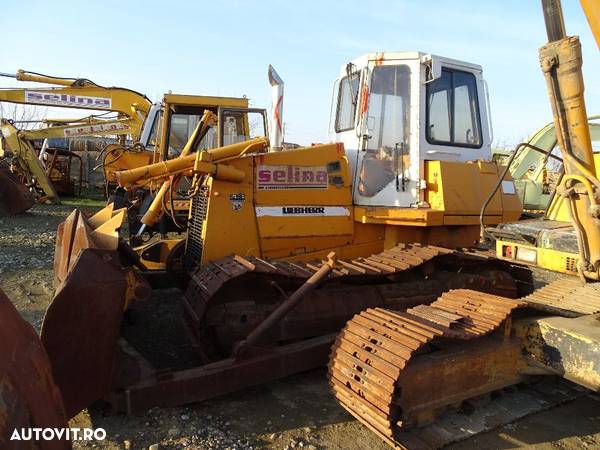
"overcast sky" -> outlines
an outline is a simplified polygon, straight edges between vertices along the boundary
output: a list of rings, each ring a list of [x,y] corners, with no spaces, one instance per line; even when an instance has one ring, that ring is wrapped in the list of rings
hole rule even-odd
[[[272,63],[286,83],[284,114],[288,141],[303,144],[326,141],[332,84],[343,64],[359,55],[374,51],[403,51],[418,50],[481,64],[490,87],[492,114],[496,144],[513,145],[552,118],[536,50],[546,40],[540,3],[536,0],[470,1],[465,0],[327,1],[217,1],[148,0],[144,1],[40,1],[4,0],[0,20],[3,44],[0,56],[0,72],[14,72],[19,68],[61,76],[89,78],[100,84],[125,86],[142,92],[157,101],[164,92],[232,96],[247,95],[256,107],[268,107],[271,100],[266,68]],[[586,98],[589,113],[600,113],[599,53],[578,1],[563,0],[567,33],[580,35],[584,51],[584,74],[587,84]],[[15,86],[14,80],[0,77],[0,86]]]

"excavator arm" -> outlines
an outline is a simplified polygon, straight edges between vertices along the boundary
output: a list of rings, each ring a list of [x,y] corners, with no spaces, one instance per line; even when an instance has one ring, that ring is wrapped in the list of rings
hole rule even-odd
[[[54,77],[20,70],[15,74],[0,73],[0,76],[15,78],[15,80],[55,85],[50,87],[32,88],[18,88],[0,89],[0,101],[21,104],[41,106],[61,107],[102,111],[109,111],[118,113],[119,117],[123,119],[127,118],[131,128],[130,133],[135,137],[140,136],[144,120],[151,109],[151,102],[145,95],[129,89],[118,87],[104,87],[86,79],[66,78]]]
[[[117,113],[117,118],[103,119],[97,116],[67,121],[56,126],[33,130],[19,130],[8,120],[2,119],[1,125],[3,140],[0,150],[0,159],[9,156],[13,158],[13,163],[27,180],[27,185],[43,192],[42,199],[58,203],[58,195],[42,163],[38,158],[30,142],[35,139],[57,138],[96,135],[130,135],[135,139],[140,136],[144,121],[151,108],[151,102],[147,97],[133,90],[117,87],[103,87],[87,79],[63,78],[55,77],[19,70],[15,75],[0,72],[0,76],[11,77],[21,81],[49,84],[54,86],[38,88],[17,88],[0,89],[0,101],[31,105],[74,108]]]
[[[578,272],[583,279],[600,280],[600,182],[597,177],[584,96],[584,84],[582,70],[581,45],[578,36],[567,36],[561,6],[559,0],[543,0],[542,3],[548,39],[548,43],[540,49],[540,63],[546,82],[554,119],[558,142],[564,162],[565,174],[557,191],[567,202],[570,219],[576,231],[579,254]],[[582,0],[582,5],[587,16],[593,33],[598,41],[600,28],[598,20],[597,8],[592,8],[590,1]]]
[[[0,159],[11,158],[17,170],[27,179],[26,183],[28,187],[37,187],[44,193],[40,200],[46,200],[55,203],[59,202],[59,198],[55,188],[50,179],[43,164],[38,158],[36,153],[30,141],[22,139],[19,135],[19,130],[9,121],[5,119],[0,119],[0,131],[2,134],[2,139],[0,139]]]
[[[19,137],[25,140],[31,140],[55,138],[66,138],[92,135],[97,136],[127,135],[132,133],[132,125],[131,120],[126,118],[101,119],[92,116],[87,118],[61,122],[60,124],[31,130],[20,130]],[[49,122],[57,123],[55,120]]]
[[[42,199],[53,202],[58,202],[58,195],[43,163],[38,157],[31,143],[34,140],[41,140],[51,138],[63,138],[84,136],[121,135],[131,134],[133,123],[130,118],[115,118],[111,120],[95,118],[93,116],[83,119],[75,119],[72,124],[65,120],[59,125],[31,130],[19,130],[9,121],[1,118],[0,127],[4,138],[0,146],[0,159],[9,157],[13,158],[13,164],[17,166],[17,170],[26,178],[28,186],[35,186],[43,192]]]

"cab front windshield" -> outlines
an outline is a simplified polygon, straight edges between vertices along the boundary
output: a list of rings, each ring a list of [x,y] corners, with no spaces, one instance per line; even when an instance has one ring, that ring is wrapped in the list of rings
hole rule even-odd
[[[368,94],[368,107],[366,120],[367,136],[366,149],[361,168],[358,188],[361,195],[372,197],[385,188],[389,183],[394,182],[398,191],[405,189],[404,173],[409,167],[410,92],[410,68],[405,65],[375,67],[372,73],[370,90]]]
[[[196,108],[187,112],[171,112],[169,119],[169,124],[168,149],[167,153],[169,158],[175,157],[179,155],[202,117],[205,108]],[[162,134],[163,116],[164,112],[162,110],[155,118],[152,128],[147,149],[153,150],[158,147]],[[217,147],[216,130],[211,128],[196,146],[195,151],[199,149],[209,149]]]

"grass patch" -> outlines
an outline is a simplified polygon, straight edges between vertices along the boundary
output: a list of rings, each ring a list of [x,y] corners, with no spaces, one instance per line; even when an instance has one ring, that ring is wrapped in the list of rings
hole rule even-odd
[[[90,207],[102,207],[106,205],[106,200],[99,198],[70,197],[61,197],[60,201],[62,205],[77,207],[83,206]]]

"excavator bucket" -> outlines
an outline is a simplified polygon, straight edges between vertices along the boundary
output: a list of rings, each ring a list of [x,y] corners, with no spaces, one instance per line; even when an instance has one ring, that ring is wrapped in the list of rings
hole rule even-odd
[[[119,243],[118,231],[125,218],[125,209],[114,211],[112,204],[87,219],[80,210],[76,210],[58,227],[54,265],[56,289],[54,297],[46,312],[42,326],[41,338],[50,358],[54,380],[61,390],[67,415],[71,417],[107,392],[110,387],[118,336],[123,313],[131,301],[149,298],[150,288],[146,281],[130,267],[123,266],[118,249]]]
[[[15,430],[38,427],[43,428],[66,427],[67,423],[59,390],[53,381],[48,357],[33,327],[23,319],[6,295],[0,289],[0,449],[13,450],[32,447],[23,444],[24,441],[11,439]],[[35,448],[42,450],[66,450],[71,448],[70,442],[62,439],[39,440]]]
[[[33,206],[35,202],[35,198],[27,189],[9,170],[0,167],[0,216],[19,214],[25,212]]]

